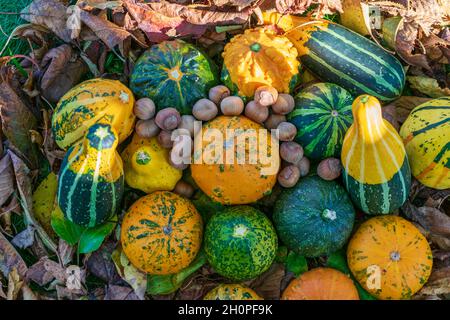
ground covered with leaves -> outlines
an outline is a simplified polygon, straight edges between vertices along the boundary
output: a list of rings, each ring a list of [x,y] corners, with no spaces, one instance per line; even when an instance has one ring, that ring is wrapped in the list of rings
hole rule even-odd
[[[223,48],[231,37],[260,22],[262,10],[274,9],[281,13],[309,15],[339,22],[370,38],[401,58],[407,69],[407,85],[401,98],[384,107],[384,116],[398,129],[414,107],[432,98],[450,95],[449,83],[450,35],[449,23],[450,5],[447,0],[408,0],[380,1],[344,0],[219,0],[198,1],[182,0],[154,1],[122,0],[115,1],[97,0],[63,1],[55,0],[20,0],[2,7],[0,14],[0,118],[0,299],[200,299],[211,289],[224,280],[207,265],[205,256],[201,253],[191,266],[179,274],[168,276],[148,276],[136,270],[119,248],[120,220],[128,207],[143,194],[131,189],[127,189],[119,220],[91,229],[66,224],[53,212],[56,175],[65,152],[57,148],[52,136],[50,121],[53,109],[64,93],[83,80],[98,77],[117,79],[127,83],[134,63],[143,51],[154,43],[173,38],[182,38],[196,44],[220,65]],[[432,190],[414,180],[408,201],[398,212],[414,223],[431,243],[434,260],[433,271],[427,284],[415,295],[415,299],[450,299],[450,190]],[[316,266],[331,266],[349,274],[344,251],[326,257],[306,260],[281,246],[275,263],[267,272],[246,284],[266,299],[279,299],[282,291],[296,275]],[[382,19],[392,19],[392,27],[383,29],[372,20],[369,11],[376,7]],[[270,211],[272,198],[268,197],[262,205],[263,210]],[[79,12],[80,21],[76,20],[74,12]],[[71,20],[73,28],[66,27]]]

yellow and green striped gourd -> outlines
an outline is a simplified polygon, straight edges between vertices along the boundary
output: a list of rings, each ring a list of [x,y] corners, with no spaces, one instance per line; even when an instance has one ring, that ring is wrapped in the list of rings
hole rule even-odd
[[[400,132],[402,138],[407,152],[413,176],[426,186],[437,189],[445,189],[450,188],[450,97],[448,96],[431,100],[416,107],[410,114],[402,126]]]
[[[344,168],[343,173],[344,183],[354,203],[363,211],[369,214],[384,214],[391,213],[403,205],[409,194],[411,179],[410,169],[404,145],[401,138],[395,129],[388,121],[382,118],[381,105],[375,97],[367,95],[361,95],[355,99],[352,105],[352,110],[354,121],[344,137],[341,159]]]
[[[64,158],[58,177],[58,203],[64,215],[69,221],[82,226],[91,227],[103,223],[116,212],[119,207],[123,195],[124,183],[124,177],[122,161],[116,149],[119,138],[115,130],[109,124],[95,124],[88,129],[84,139],[70,148]]]

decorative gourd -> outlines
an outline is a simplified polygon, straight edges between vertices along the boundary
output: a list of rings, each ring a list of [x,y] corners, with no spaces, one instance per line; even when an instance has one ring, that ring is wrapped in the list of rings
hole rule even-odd
[[[413,109],[400,129],[400,134],[403,139],[412,173],[421,183],[429,187],[437,189],[445,189],[450,188],[450,97],[441,97],[422,104]]]
[[[55,140],[58,146],[63,149],[67,149],[77,141],[83,138],[86,133],[91,126],[96,123],[104,123],[109,124],[118,132],[119,143],[125,140],[132,132],[135,119],[133,112],[134,101],[134,97],[131,91],[119,81],[99,78],[85,81],[76,86],[66,93],[60,100],[54,112],[52,119],[52,128]]]
[[[376,98],[363,94],[354,100],[352,108],[354,122],[345,135],[341,155],[344,183],[353,201],[360,209],[369,214],[382,214],[391,213],[403,205],[409,194],[411,180],[410,169],[403,142],[397,132],[388,121],[382,118],[381,106]]]
[[[245,286],[238,284],[220,284],[205,295],[203,299],[206,300],[263,300],[256,292],[249,288]]]
[[[121,242],[123,251],[131,263],[140,270],[150,274],[163,275],[176,273],[190,265],[200,250],[203,232],[203,223],[200,215],[189,200],[171,192],[165,191],[156,191],[137,200],[129,209],[124,217],[121,228]]]
[[[264,12],[263,17],[265,24],[274,24],[285,31],[285,36],[296,46],[300,62],[321,79],[337,84],[347,90],[354,96],[365,93],[376,97],[382,101],[388,101],[396,99],[401,95],[405,82],[405,72],[400,62],[392,55],[388,53],[373,42],[343,26],[326,20],[312,20],[308,18],[289,15],[283,15],[273,12]]]
[[[341,248],[346,242],[349,237],[353,227],[355,212],[349,197],[343,188],[336,181],[326,181],[316,176],[303,177],[293,188],[284,189],[275,202],[273,220],[279,236],[286,246],[300,254],[310,257],[316,257],[334,252]]]
[[[408,299],[421,289],[430,276],[433,260],[431,249],[426,239],[413,224],[398,216],[386,215],[371,218],[362,224],[350,240],[347,250],[347,259],[350,270],[362,287],[372,295],[380,299]]]
[[[67,152],[62,162],[58,178],[58,192],[57,196],[58,204],[65,217],[70,221],[79,225],[90,227],[103,223],[119,210],[124,188],[124,178],[122,161],[116,149],[119,139],[115,130],[109,124],[93,124],[88,130],[84,139],[70,148]]]
[[[201,98],[207,98],[209,89],[218,83],[218,69],[210,59],[193,45],[181,40],[175,40],[173,41],[165,41],[153,46],[142,54],[135,66],[130,78],[130,87],[135,94],[140,98],[145,97],[151,98],[155,103],[158,111],[164,108],[170,107],[174,107],[182,114],[191,114],[193,104]]]
[[[139,137],[137,134],[134,134],[132,140],[122,153],[122,158],[124,163],[125,181],[130,187],[138,189],[148,193],[156,191],[169,191],[173,190],[176,184],[182,177],[182,171],[171,166],[169,162],[169,150],[162,147],[159,143],[157,137],[149,139]]]
[[[253,29],[248,29],[242,34],[234,36],[225,47],[222,56],[224,60],[222,72],[222,81],[235,93],[244,97],[252,97],[257,88],[265,85],[273,87],[280,93],[288,93],[292,91],[298,81],[299,71],[299,63],[297,59],[297,51],[293,45],[285,36],[277,35],[274,31],[267,28],[257,28]]]
[[[202,125],[204,126],[196,135],[194,143],[195,147],[193,163],[191,167],[192,176],[199,188],[215,201],[224,204],[246,204],[254,202],[270,193],[276,182],[276,175],[278,171],[280,162],[278,149],[272,148],[271,135],[265,128],[243,116],[220,116]],[[214,153],[214,148],[222,152],[222,158]],[[256,133],[255,139],[245,139]],[[263,154],[267,155],[267,159],[261,158],[261,149]],[[234,130],[234,140],[233,137],[232,130]],[[242,153],[245,146],[245,154]],[[262,137],[263,132],[266,136]]]
[[[298,278],[292,280],[288,286],[284,291],[281,298],[283,300],[359,300],[359,294],[353,282],[349,277],[335,269],[329,268],[317,268],[301,274]]]
[[[314,160],[319,160],[330,157],[339,157],[341,150],[344,136],[353,121],[352,112],[352,106],[353,98],[346,90],[334,84],[328,83],[316,83],[304,89],[295,96],[295,108],[292,112],[288,114],[287,119],[297,127],[297,134],[295,141],[302,145],[306,156]]]
[[[204,245],[206,255],[209,262],[216,272],[225,277],[239,281],[247,280],[256,277],[268,269],[272,263],[276,255],[277,247],[277,235],[273,226],[269,219],[262,213],[258,210],[249,206],[233,206],[213,215],[206,226]]]

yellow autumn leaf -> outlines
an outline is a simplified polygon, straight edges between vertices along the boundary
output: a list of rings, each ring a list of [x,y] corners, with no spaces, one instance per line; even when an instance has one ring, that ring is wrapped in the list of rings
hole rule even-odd
[[[44,229],[51,237],[56,238],[56,234],[51,226],[51,215],[54,208],[54,205],[57,192],[57,177],[52,171],[39,185],[33,194],[32,198],[33,200],[33,211],[36,219],[39,223]]]
[[[438,98],[444,96],[450,96],[450,88],[441,88],[438,83],[436,79],[431,78],[424,76],[408,76],[407,79],[409,82],[411,87],[433,98]]]

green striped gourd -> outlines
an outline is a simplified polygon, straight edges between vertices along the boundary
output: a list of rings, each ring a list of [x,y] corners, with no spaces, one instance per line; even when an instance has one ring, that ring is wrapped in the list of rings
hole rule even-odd
[[[316,83],[304,89],[295,96],[295,109],[286,118],[297,127],[297,135],[295,139],[303,148],[307,157],[316,160],[320,160],[329,157],[339,157],[341,150],[344,136],[353,121],[352,114],[352,104],[353,98],[346,90],[332,83]]]
[[[270,220],[261,211],[249,206],[233,206],[227,208],[220,212],[213,215],[206,226],[204,242],[206,255],[209,262],[216,272],[225,277],[235,280],[241,281],[250,279],[259,275],[268,269],[272,263],[276,255],[278,241],[276,232]]]
[[[382,101],[392,101],[401,95],[405,82],[405,72],[400,62],[396,58],[368,39],[345,27],[325,20],[313,21],[308,18],[289,15],[281,15],[277,13],[266,12],[263,16],[266,24],[275,24],[284,31],[286,36],[296,47],[302,64],[320,78],[338,85],[349,91],[354,97],[365,93],[373,96]]]
[[[400,133],[406,148],[412,173],[421,183],[429,187],[437,189],[445,189],[450,188],[450,97],[442,97],[427,102],[418,106],[411,112],[401,128]]]
[[[207,97],[209,89],[218,83],[218,69],[208,57],[194,46],[181,40],[176,40],[172,41],[165,41],[153,46],[142,54],[135,66],[130,78],[130,87],[135,94],[139,97],[147,97],[153,99],[158,109],[159,110],[169,107],[174,107],[182,114],[191,114],[192,106],[197,100]]]
[[[382,214],[391,213],[403,205],[409,194],[411,179],[410,169],[404,145],[397,132],[388,121],[382,118],[380,102],[374,96],[362,95],[355,99],[352,108],[354,122],[345,135],[341,156],[343,167],[343,174],[345,186],[353,201],[360,209],[369,214]]]
[[[116,212],[119,207],[123,195],[124,179],[122,161],[116,150],[118,142],[118,136],[115,130],[108,124],[95,124],[89,128],[84,139],[70,148],[67,152],[62,163],[58,179],[58,203],[64,215],[69,221],[82,226],[91,227],[103,223]]]

